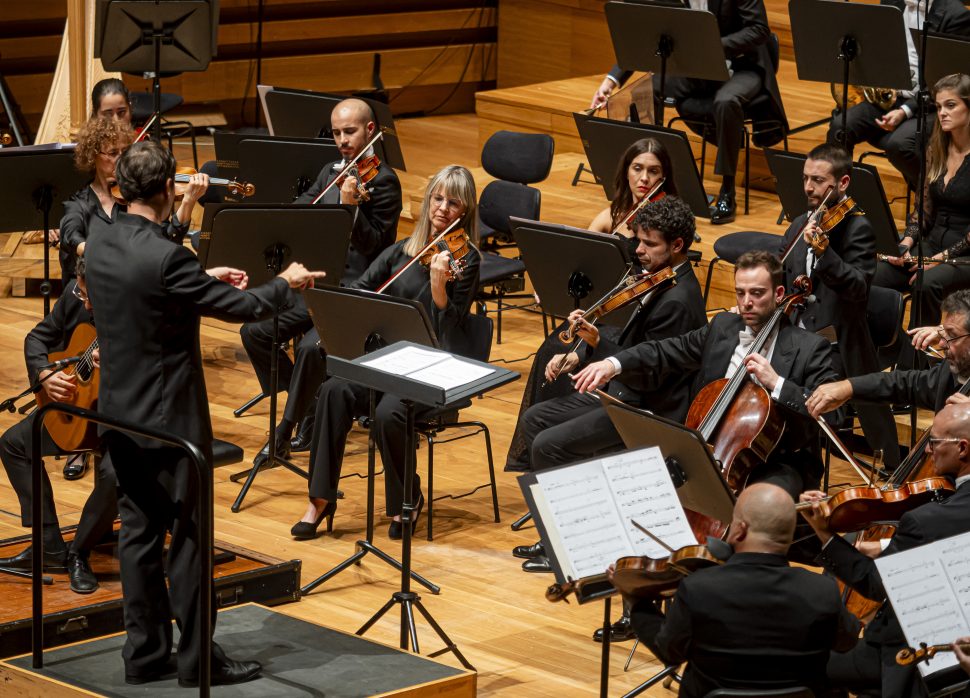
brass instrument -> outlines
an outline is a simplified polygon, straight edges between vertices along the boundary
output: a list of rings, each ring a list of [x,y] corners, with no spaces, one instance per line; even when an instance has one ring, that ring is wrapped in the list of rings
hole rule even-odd
[[[897,89],[850,85],[848,89],[848,106],[851,107],[863,101],[867,101],[885,111],[892,109],[897,99]],[[842,85],[838,83],[830,83],[830,92],[837,107],[840,111],[843,107],[842,100]]]

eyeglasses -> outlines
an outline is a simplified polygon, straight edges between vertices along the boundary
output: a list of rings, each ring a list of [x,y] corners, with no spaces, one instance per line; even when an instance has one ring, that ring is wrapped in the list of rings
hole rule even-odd
[[[88,302],[88,296],[83,292],[81,290],[79,286],[75,285],[72,290],[72,295],[83,302]]]
[[[942,327],[937,331],[938,336],[940,340],[944,345],[944,349],[948,348],[949,344],[963,338],[970,336],[970,333],[966,333],[955,337],[947,337]]]
[[[113,150],[109,151],[99,151],[99,154],[108,158],[114,159],[119,157],[122,151],[119,150]]]
[[[939,437],[930,437],[928,440],[929,444],[934,445],[939,443],[948,442],[957,442],[962,441],[965,439],[951,437],[947,438]]]

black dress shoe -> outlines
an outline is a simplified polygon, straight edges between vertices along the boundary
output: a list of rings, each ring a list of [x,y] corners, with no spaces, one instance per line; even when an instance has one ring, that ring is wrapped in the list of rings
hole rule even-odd
[[[0,568],[29,572],[32,568],[32,547],[28,546],[27,548],[17,555],[9,558],[0,558]],[[53,552],[44,551],[44,559],[43,570],[47,572],[58,572],[62,573],[67,571],[67,548],[59,551]]]
[[[725,224],[735,221],[736,205],[734,193],[721,192],[715,204],[711,210],[711,224]]]
[[[512,555],[515,557],[525,559],[533,559],[539,557],[545,556],[545,552],[543,544],[540,541],[530,546],[517,546],[513,548]]]
[[[328,521],[327,528],[328,533],[333,531],[333,519],[337,505],[336,501],[329,502],[319,514],[314,523],[301,521],[295,524],[291,529],[291,534],[295,540],[310,540],[316,538],[318,534],[317,529],[325,517]]]
[[[267,442],[253,459],[253,466],[257,468],[264,469],[278,467],[278,463],[268,464],[269,452],[269,443]],[[289,439],[277,439],[277,456],[284,459],[290,457],[290,446]]]
[[[610,642],[619,642],[631,640],[636,638],[630,618],[624,615],[610,626]],[[594,642],[602,642],[603,638],[603,628],[598,628],[593,635]]]
[[[540,556],[525,561],[522,565],[522,569],[527,572],[534,573],[550,573],[553,571],[548,558],[544,556]]]
[[[401,521],[392,520],[388,529],[388,538],[395,540],[400,540],[403,536],[403,527]],[[420,494],[413,514],[413,518],[411,524],[411,534],[414,535],[418,520],[424,505],[424,495]]]
[[[70,587],[73,592],[80,594],[88,594],[96,591],[99,587],[99,583],[90,566],[87,558],[72,552],[67,555],[67,566],[70,583]]]
[[[217,665],[212,666],[211,681],[211,686],[237,684],[252,680],[262,672],[262,665],[256,661],[235,661],[227,658]],[[179,687],[198,687],[198,677],[179,677],[178,681]]]
[[[76,480],[80,479],[86,474],[88,467],[87,459],[84,454],[77,454],[68,458],[63,470],[63,475],[66,480]]]
[[[300,422],[299,428],[296,435],[290,441],[290,449],[292,453],[309,451],[311,447],[315,416],[311,414],[303,418]]]

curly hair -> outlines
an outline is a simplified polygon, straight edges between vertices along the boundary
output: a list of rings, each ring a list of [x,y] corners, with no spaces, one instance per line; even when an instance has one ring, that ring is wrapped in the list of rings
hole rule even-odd
[[[78,135],[77,144],[74,155],[75,165],[78,170],[84,173],[94,174],[97,155],[107,147],[118,145],[122,148],[126,148],[135,139],[131,127],[115,119],[92,118],[83,125]]]
[[[683,252],[687,251],[693,242],[696,229],[695,218],[688,205],[679,196],[667,195],[662,198],[648,204],[636,215],[634,227],[658,231],[667,243],[671,244],[678,238],[683,239]]]

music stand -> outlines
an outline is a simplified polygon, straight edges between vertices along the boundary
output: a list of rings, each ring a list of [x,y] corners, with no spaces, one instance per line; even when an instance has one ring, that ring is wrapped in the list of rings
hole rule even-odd
[[[873,85],[901,89],[913,89],[902,12],[894,6],[851,3],[840,0],[789,0],[789,10],[798,78],[804,80],[842,84],[843,105],[847,104],[848,85]],[[841,145],[846,148],[846,108],[841,110]]]
[[[204,255],[199,257],[203,266],[228,266],[246,271],[253,286],[267,282],[294,261],[300,261],[309,269],[326,271],[331,283],[337,283],[342,275],[353,222],[353,214],[349,207],[324,205],[280,208],[259,208],[244,204],[224,204],[213,220]],[[278,455],[276,437],[279,341],[279,308],[274,308],[272,328],[268,456],[265,467],[280,465],[305,478],[309,477],[307,472]],[[230,478],[234,483],[245,475],[247,479],[230,508],[234,513],[238,512],[261,467],[255,467],[235,475]]]
[[[6,206],[4,215],[0,221],[0,232],[20,232],[31,230],[43,229],[43,280],[41,287],[44,303],[44,316],[49,315],[51,289],[48,233],[51,228],[50,216],[55,204],[62,204],[87,183],[88,176],[77,171],[74,166],[74,145],[52,144],[48,145],[0,148],[0,178],[5,194],[5,201],[20,203]]]
[[[95,25],[94,56],[101,58],[105,71],[151,75],[154,100],[154,113],[160,117],[161,107],[161,73],[163,64],[167,74],[206,71],[211,59],[217,52],[218,0],[119,0],[101,0],[98,5]],[[154,140],[161,142],[161,118],[156,118],[153,129]]]
[[[927,87],[934,85],[940,78],[955,73],[965,72],[967,67],[970,63],[970,41],[964,38],[927,32],[925,54],[923,53],[922,34],[920,30],[910,29],[917,51],[923,63]]]
[[[615,235],[603,234],[562,225],[510,217],[511,229],[531,280],[545,312],[558,317],[566,317],[581,306],[585,299],[590,304],[613,289],[630,266],[627,240]],[[632,307],[608,315],[607,322],[622,327],[636,308]]]
[[[612,1],[605,4],[605,12],[618,64],[623,70],[654,72],[658,77],[655,116],[655,124],[663,126],[666,75],[725,82],[729,77],[717,21],[711,12],[681,7],[633,4]]]
[[[257,89],[270,134],[274,136],[310,138],[333,138],[330,124],[332,111],[337,104],[348,97],[341,95],[298,89],[258,85]],[[354,96],[369,105],[374,113],[376,126],[384,133],[383,138],[378,143],[383,150],[377,154],[394,169],[406,171],[403,154],[390,107],[386,103],[364,97]]]
[[[252,133],[241,133],[226,131],[215,131],[213,135],[213,143],[216,154],[216,161],[219,176],[229,179],[240,179],[239,170],[240,166],[239,157],[239,144],[245,140],[257,140],[274,142],[305,143],[317,143],[326,142],[335,146],[333,139],[276,138],[271,136]]]
[[[850,183],[847,193],[857,202],[868,218],[874,233],[877,253],[893,255],[899,254],[897,226],[877,170],[873,165],[853,163],[850,178]],[[769,169],[776,182],[776,191],[783,207],[784,215],[790,221],[806,212],[808,208],[802,181],[802,172],[807,155],[774,149],[764,149]]]
[[[432,653],[431,658],[450,650],[467,669],[474,669],[421,603],[420,597],[410,589],[411,545],[411,522],[414,509],[411,491],[415,468],[414,403],[446,408],[520,378],[518,373],[469,359],[460,359],[466,364],[480,368],[488,369],[488,373],[456,386],[446,388],[420,381],[398,372],[385,371],[365,364],[405,349],[418,348],[435,352],[445,357],[452,357],[448,352],[427,349],[409,342],[398,342],[352,361],[338,357],[328,357],[328,374],[368,387],[373,398],[374,392],[390,393],[401,398],[405,408],[406,434],[402,516],[402,546],[401,589],[355,633],[361,636],[397,603],[401,605],[400,648],[407,651],[409,638],[414,651],[419,652],[414,617],[414,608],[420,612],[445,644],[445,648]]]
[[[576,113],[574,117],[591,170],[603,187],[607,198],[612,201],[616,194],[614,183],[614,174],[625,150],[636,141],[645,138],[655,138],[666,148],[671,160],[671,167],[679,198],[683,199],[690,207],[694,215],[708,219],[710,215],[709,203],[687,135],[682,131],[655,125],[618,121]]]
[[[239,144],[240,178],[253,184],[256,190],[253,197],[257,202],[278,203],[289,203],[309,189],[325,165],[342,159],[333,141],[311,141],[299,142],[258,139],[243,139]]]

